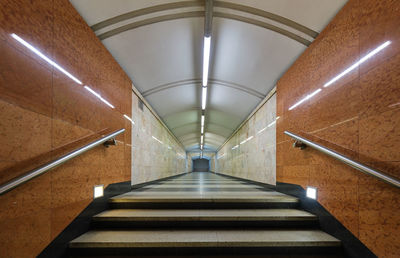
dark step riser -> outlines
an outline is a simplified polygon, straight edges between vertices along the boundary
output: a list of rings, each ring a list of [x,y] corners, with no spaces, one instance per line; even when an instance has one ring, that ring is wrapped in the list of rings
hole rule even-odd
[[[110,207],[114,209],[133,209],[137,208],[160,209],[255,209],[260,208],[287,209],[296,208],[300,205],[297,203],[247,203],[249,202],[241,203],[232,203],[214,202],[216,203],[208,202],[204,202],[199,203],[193,202],[165,203],[165,202],[160,203],[156,203],[152,202],[151,203],[131,202],[111,202]]]
[[[312,228],[319,228],[319,221],[305,220],[303,221],[92,221],[92,228],[99,229],[112,229],[119,228],[117,229],[137,228],[186,228],[184,229],[193,228],[197,228],[201,229],[210,228],[243,228],[244,230],[247,228],[264,228],[295,228],[299,229]]]
[[[344,257],[342,247],[263,247],[233,247],[212,247],[192,248],[188,247],[168,248],[91,248],[69,248],[69,255],[72,256],[111,256],[128,256],[132,257],[155,256],[163,256],[168,255],[176,257],[191,255],[229,255],[233,256],[242,255],[266,255],[263,257],[270,257],[274,255],[287,255],[291,257],[296,257],[296,255],[308,255],[317,255],[317,257]]]

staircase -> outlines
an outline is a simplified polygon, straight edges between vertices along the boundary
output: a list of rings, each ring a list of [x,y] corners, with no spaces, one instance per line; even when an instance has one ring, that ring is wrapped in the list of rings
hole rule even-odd
[[[101,256],[105,257],[134,256],[140,257],[144,256],[159,257],[163,256],[220,257],[342,257],[341,241],[318,229],[318,218],[312,214],[298,209],[299,199],[255,185],[207,172],[196,172],[155,183],[109,199],[111,208],[93,217],[92,230],[71,241],[69,245],[69,253],[73,257]]]

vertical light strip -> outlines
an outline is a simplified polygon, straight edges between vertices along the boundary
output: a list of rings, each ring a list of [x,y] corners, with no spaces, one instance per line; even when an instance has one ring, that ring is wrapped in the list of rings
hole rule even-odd
[[[202,85],[207,87],[208,81],[209,64],[210,52],[211,36],[207,37],[204,37],[204,41],[203,58],[203,72]]]
[[[207,94],[207,88],[208,87],[204,86],[202,88],[202,110],[205,110],[206,106]]]
[[[204,134],[204,126],[201,126],[201,134]]]
[[[204,121],[205,119],[203,114],[201,117],[201,126],[204,127]]]
[[[200,140],[201,144],[202,146],[203,144],[204,136],[202,134],[201,136],[201,142]]]
[[[345,70],[341,73],[333,78],[325,84],[324,83],[324,87],[328,87],[329,86],[356,68],[361,64],[379,52],[391,44],[391,41],[386,41],[386,42],[382,44],[373,50],[358,61]]]
[[[77,83],[81,85],[82,85],[82,82],[75,77],[63,68],[53,61],[43,54],[37,49],[28,43],[17,35],[13,33],[12,32],[11,36],[20,43],[26,47],[37,55],[41,58],[60,71],[73,80]]]

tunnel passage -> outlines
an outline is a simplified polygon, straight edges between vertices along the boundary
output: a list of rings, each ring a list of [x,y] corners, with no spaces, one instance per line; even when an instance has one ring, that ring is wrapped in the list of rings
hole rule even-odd
[[[208,159],[202,158],[198,158],[200,159],[193,159],[193,172],[208,172],[210,168],[210,161]]]

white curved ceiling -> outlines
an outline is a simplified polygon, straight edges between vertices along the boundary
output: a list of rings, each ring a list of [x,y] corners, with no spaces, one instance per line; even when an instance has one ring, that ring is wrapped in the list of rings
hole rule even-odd
[[[172,132],[181,142],[188,151],[198,151],[200,146],[201,86],[204,25],[204,0],[152,0],[70,0],[74,6],[128,75],[135,86],[151,105]],[[205,115],[204,151],[215,151],[232,133],[270,91],[281,76],[329,22],[347,0],[227,0],[214,2],[208,97]]]

